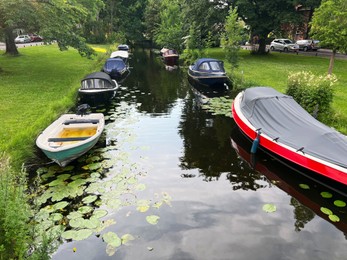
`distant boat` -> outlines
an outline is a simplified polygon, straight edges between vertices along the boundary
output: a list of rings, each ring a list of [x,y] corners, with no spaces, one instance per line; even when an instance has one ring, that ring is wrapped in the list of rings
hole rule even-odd
[[[108,59],[107,59],[103,67],[102,71],[108,74],[111,78],[116,80],[120,80],[125,76],[128,71],[128,66],[124,61],[122,58],[110,58]]]
[[[94,72],[84,77],[81,81],[81,85],[78,91],[80,99],[84,102],[94,101],[99,102],[106,101],[114,97],[119,86],[116,80],[112,79],[107,73],[101,72]]]
[[[179,55],[177,51],[173,49],[167,49],[166,51],[162,53],[162,57],[165,64],[171,66],[178,65]]]
[[[253,142],[252,150],[254,154],[258,146],[267,150],[285,159],[311,171],[312,177],[317,176],[323,176],[331,180],[347,185],[347,137],[333,129],[321,123],[313,117],[306,111],[290,96],[281,93],[269,87],[251,87],[239,93],[234,100],[232,107],[233,118],[238,126]]]
[[[188,79],[192,85],[199,84],[211,87],[222,87],[226,85],[231,88],[231,82],[226,73],[224,67],[223,61],[215,59],[209,58],[202,58],[197,60],[194,64],[190,65],[188,69]]]
[[[104,120],[104,115],[101,113],[93,113],[89,114],[64,114],[50,125],[40,134],[36,140],[36,144],[43,152],[46,156],[62,167],[64,167],[69,163],[89,151],[98,141],[104,128],[105,123]]]
[[[129,52],[127,51],[114,51],[116,52],[112,52],[110,56],[110,58],[119,58],[123,59],[124,62],[127,63],[129,58]]]
[[[124,44],[119,44],[121,45],[118,45],[117,49],[123,51],[129,51],[130,49],[128,45]]]

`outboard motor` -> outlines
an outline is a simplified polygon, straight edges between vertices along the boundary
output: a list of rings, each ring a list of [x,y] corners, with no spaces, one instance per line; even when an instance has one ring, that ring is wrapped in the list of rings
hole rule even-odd
[[[89,112],[90,106],[87,104],[82,104],[78,106],[77,109],[76,113],[77,115],[81,115],[81,116],[89,114]]]

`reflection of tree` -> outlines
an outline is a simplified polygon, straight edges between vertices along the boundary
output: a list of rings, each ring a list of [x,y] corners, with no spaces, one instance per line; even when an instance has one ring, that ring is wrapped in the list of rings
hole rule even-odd
[[[258,180],[264,179],[261,175],[251,170],[247,165],[243,169],[239,164],[243,162],[239,159],[230,144],[230,134],[234,124],[232,119],[222,116],[213,116],[205,111],[203,111],[195,99],[189,98],[186,101],[182,115],[182,119],[180,125],[180,133],[184,141],[184,154],[180,159],[181,163],[180,165],[182,169],[199,169],[201,176],[203,176],[205,181],[218,180],[222,173],[227,173],[227,178],[231,182],[233,190],[243,189],[248,190],[248,189],[255,190],[264,186],[255,183]]]
[[[174,71],[170,72],[166,70],[164,65],[159,56],[147,51],[143,51],[137,50],[130,61],[130,66],[132,66],[131,73],[124,83],[129,93],[129,97],[133,100],[135,99],[137,103],[141,103],[140,110],[150,113],[157,114],[168,113],[178,98],[183,98],[188,90],[181,85],[181,75],[183,72],[178,69]]]
[[[303,229],[305,225],[313,219],[315,215],[313,211],[310,209],[305,206],[304,206],[294,198],[292,196],[290,206],[291,204],[294,208],[294,217],[296,220],[294,225],[295,227],[295,231],[301,231],[301,229]]]

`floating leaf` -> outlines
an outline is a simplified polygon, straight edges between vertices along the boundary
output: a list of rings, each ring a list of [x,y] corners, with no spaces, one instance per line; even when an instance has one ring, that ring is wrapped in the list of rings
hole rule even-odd
[[[134,240],[135,238],[130,234],[126,234],[121,237],[122,244],[126,244],[130,241]]]
[[[139,212],[143,212],[142,213],[147,211],[150,208],[149,201],[145,200],[139,200],[137,203],[138,207],[137,205],[137,209]]]
[[[114,247],[109,244],[107,244],[106,248],[106,252],[108,256],[113,256],[114,255],[116,251],[116,247]]]
[[[88,204],[94,202],[97,198],[97,196],[95,195],[92,195],[88,196],[82,199],[82,202],[86,204]]]
[[[347,204],[343,201],[339,200],[335,200],[334,203],[335,206],[340,207],[345,207],[346,205]]]
[[[101,218],[107,215],[109,213],[105,210],[96,210],[94,211],[92,216],[96,218]]]
[[[136,185],[135,189],[139,191],[142,191],[146,189],[146,185],[144,184],[140,184]]]
[[[76,232],[73,237],[72,239],[78,241],[86,239],[92,235],[93,233],[93,231],[88,229],[82,229],[80,230],[74,232]]]
[[[71,219],[69,223],[70,226],[74,228],[84,228],[85,226],[85,219],[81,217],[79,218]]]
[[[65,201],[60,201],[62,202],[59,202],[53,205],[53,209],[56,210],[60,210],[64,208],[68,205],[69,205],[69,203]]]
[[[94,209],[92,207],[88,206],[83,206],[79,208],[78,211],[79,212],[83,214],[86,214],[92,211]]]
[[[271,204],[267,204],[263,205],[263,211],[268,212],[266,213],[271,213],[276,211],[277,209],[275,205]]]
[[[51,219],[56,222],[57,221],[58,221],[62,220],[63,216],[62,214],[58,213],[54,213],[50,215],[50,219]]]
[[[338,216],[334,215],[329,215],[329,219],[333,222],[339,222],[340,220],[340,218]]]
[[[333,214],[331,210],[327,208],[323,207],[320,208],[321,212],[322,212],[327,215],[332,215]]]
[[[156,225],[158,222],[160,218],[160,217],[155,215],[151,215],[146,217],[147,222],[153,225]]]
[[[79,212],[70,212],[68,216],[66,217],[71,220],[72,219],[82,218],[83,215]]]
[[[69,239],[73,239],[74,236],[76,232],[75,230],[70,230],[63,232],[61,236],[63,238],[68,240]]]
[[[311,188],[306,184],[299,184],[299,187],[303,189],[307,189],[307,190]]]
[[[117,234],[113,232],[109,232],[105,233],[102,237],[104,241],[105,242],[110,245],[114,247],[119,247],[121,244],[121,240]]]
[[[332,198],[333,196],[331,193],[327,192],[322,192],[320,193],[323,198]]]

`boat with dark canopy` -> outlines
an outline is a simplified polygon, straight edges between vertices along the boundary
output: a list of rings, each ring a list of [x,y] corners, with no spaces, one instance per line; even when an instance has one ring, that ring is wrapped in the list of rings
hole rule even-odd
[[[231,86],[231,82],[225,71],[223,61],[215,59],[209,58],[202,58],[197,60],[194,64],[190,65],[188,71],[188,77],[189,81],[192,85],[199,84],[211,87],[224,87],[226,83],[226,85]]]
[[[112,79],[107,73],[101,72],[95,72],[85,76],[81,81],[81,85],[78,91],[80,100],[84,102],[94,101],[98,102],[106,101],[114,97],[119,86],[116,80]]]
[[[325,177],[340,183],[347,185],[347,137],[342,134],[318,121],[306,111],[290,96],[281,93],[270,87],[253,87],[245,90],[239,93],[234,100],[232,107],[233,118],[240,129],[253,141],[252,152],[255,153],[257,145],[279,156],[311,171],[312,175],[318,174]]]
[[[111,58],[107,59],[103,67],[102,71],[108,74],[109,74],[112,79],[119,80],[123,79],[128,71],[128,67],[127,65],[122,58],[116,57],[118,58]]]

